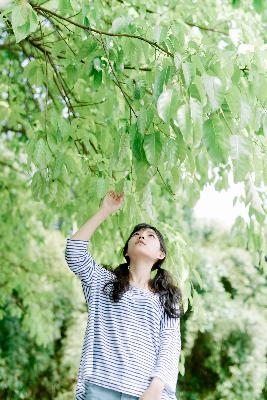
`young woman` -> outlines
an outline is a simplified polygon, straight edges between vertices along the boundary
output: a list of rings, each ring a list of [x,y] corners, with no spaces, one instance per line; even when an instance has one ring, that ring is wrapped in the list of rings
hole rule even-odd
[[[181,348],[180,317],[183,313],[180,289],[174,285],[172,277],[169,272],[161,267],[167,255],[167,251],[162,234],[154,226],[144,223],[135,226],[124,246],[123,252],[126,262],[120,265],[113,270],[96,262],[87,248],[94,231],[110,214],[118,210],[123,202],[124,194],[111,191],[106,194],[100,208],[71,238],[67,238],[65,257],[70,270],[80,278],[88,309],[88,318],[82,351],[76,389],[76,400],[176,400],[176,387],[178,376],[178,366]],[[155,276],[151,279],[151,273],[157,269]],[[103,244],[108,246],[108,237]]]

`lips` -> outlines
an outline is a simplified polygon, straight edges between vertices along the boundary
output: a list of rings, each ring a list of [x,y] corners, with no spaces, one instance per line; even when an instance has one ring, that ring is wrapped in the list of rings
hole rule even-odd
[[[145,245],[145,243],[143,241],[139,240],[135,243],[137,244],[141,243]]]

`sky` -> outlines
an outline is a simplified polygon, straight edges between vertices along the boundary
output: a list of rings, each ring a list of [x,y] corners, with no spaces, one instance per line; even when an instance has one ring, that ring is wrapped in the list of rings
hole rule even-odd
[[[209,223],[215,221],[224,227],[230,229],[234,222],[237,216],[242,216],[248,222],[248,208],[242,203],[238,201],[233,206],[233,201],[236,196],[241,196],[244,192],[244,188],[242,183],[235,184],[232,180],[230,186],[228,190],[223,190],[219,192],[215,190],[213,186],[207,186],[201,193],[201,195],[193,210],[193,214],[196,220],[205,221]]]

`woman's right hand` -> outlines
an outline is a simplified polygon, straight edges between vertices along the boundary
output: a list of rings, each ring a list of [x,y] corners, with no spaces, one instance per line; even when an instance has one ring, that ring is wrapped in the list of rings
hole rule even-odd
[[[123,203],[124,197],[124,192],[119,193],[114,191],[109,191],[105,196],[102,203],[101,208],[105,209],[106,210],[110,213],[112,213],[116,211],[120,208]]]

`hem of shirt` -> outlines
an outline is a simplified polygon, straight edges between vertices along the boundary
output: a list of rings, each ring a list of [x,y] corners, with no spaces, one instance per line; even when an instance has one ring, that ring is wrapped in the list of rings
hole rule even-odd
[[[140,393],[140,391],[127,391],[123,390],[122,392],[121,388],[118,385],[107,382],[103,382],[103,380],[102,379],[98,379],[98,377],[94,377],[90,376],[91,377],[85,378],[85,382],[86,381],[97,384],[105,388],[120,392],[125,394],[139,397],[141,396],[143,392]]]
[[[96,377],[89,376],[84,378],[84,388],[85,386],[85,381],[92,383],[97,384],[105,388],[120,392],[121,393],[128,395],[135,396],[139,398],[143,394],[146,389],[145,387],[141,392],[139,391],[128,391],[124,390],[122,391],[117,385],[113,385],[109,383],[105,382],[100,378]],[[161,400],[177,400],[176,393],[172,392],[173,393],[169,393],[164,387],[164,389],[161,396]]]

